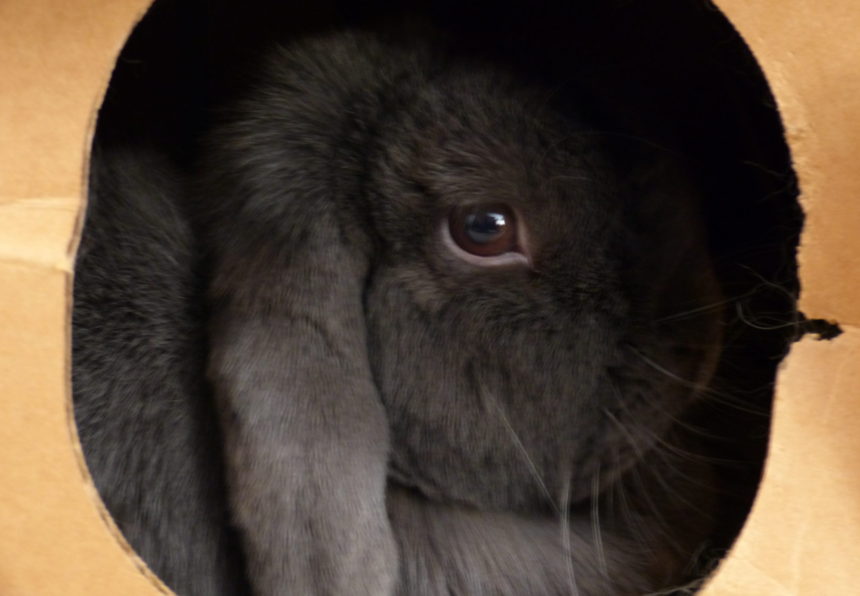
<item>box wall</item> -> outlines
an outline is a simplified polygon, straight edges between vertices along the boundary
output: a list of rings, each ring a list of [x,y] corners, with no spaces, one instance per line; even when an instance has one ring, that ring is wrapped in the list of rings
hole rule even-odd
[[[810,318],[822,318],[839,323],[845,333],[831,341],[807,338],[795,345],[783,365],[778,379],[769,454],[760,493],[740,538],[704,594],[710,595],[856,594],[856,564],[860,557],[860,420],[860,299],[860,170],[855,163],[860,136],[860,6],[851,0],[717,0],[717,4],[741,33],[765,72],[780,109],[801,189],[801,204],[807,217],[798,254],[801,289],[799,308]]]
[[[8,596],[155,595],[164,591],[130,552],[101,505],[84,466],[70,411],[69,318],[72,261],[83,203],[86,160],[95,115],[117,55],[131,27],[148,4],[147,0],[3,0],[0,4],[0,260],[0,386],[3,403],[0,420],[0,593]]]
[[[149,0],[5,0],[0,3],[0,243],[0,374],[3,404],[0,435],[0,593],[11,595],[151,595],[166,591],[129,551],[104,513],[86,473],[70,414],[68,337],[72,258],[84,194],[85,158],[96,111],[116,55]],[[800,257],[803,292],[800,304],[806,315],[839,321],[846,333],[831,342],[802,341],[795,347],[780,376],[771,449],[764,485],[740,541],[705,593],[709,595],[848,594],[857,591],[851,571],[860,557],[860,419],[860,400],[855,399],[860,383],[860,169],[853,163],[860,140],[860,9],[853,0],[719,0],[719,4],[754,50],[769,78],[781,110],[800,179],[807,218]]]

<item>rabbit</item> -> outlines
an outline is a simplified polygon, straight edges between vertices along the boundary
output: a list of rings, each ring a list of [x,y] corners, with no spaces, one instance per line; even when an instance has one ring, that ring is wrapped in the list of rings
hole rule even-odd
[[[76,268],[73,321],[73,379],[75,414],[88,465],[104,502],[130,544],[177,594],[533,595],[639,595],[685,581],[688,565],[712,529],[713,501],[707,464],[675,455],[691,447],[676,440],[684,413],[705,395],[721,350],[721,313],[713,307],[694,319],[673,316],[720,300],[699,214],[700,193],[675,157],[650,147],[600,134],[602,117],[584,89],[558,89],[488,58],[457,56],[438,35],[392,36],[370,30],[337,30],[271,48],[241,95],[222,104],[191,165],[183,169],[147,142],[134,146],[96,134],[88,212]]]

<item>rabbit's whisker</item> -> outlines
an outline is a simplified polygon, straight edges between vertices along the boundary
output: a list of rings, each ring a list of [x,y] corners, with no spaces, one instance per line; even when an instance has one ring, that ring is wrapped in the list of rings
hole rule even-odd
[[[733,438],[711,432],[711,430],[697,425],[666,411],[657,399],[653,399],[647,392],[640,392],[636,397],[655,411],[659,411],[671,421],[673,425],[697,436],[713,440],[722,441]],[[629,413],[623,401],[619,399],[622,409]]]
[[[641,429],[654,440],[652,452],[676,475],[691,484],[708,489],[713,488],[708,484],[701,483],[700,479],[685,472],[681,466],[675,463],[679,460],[684,460],[694,463],[707,463],[730,464],[741,463],[740,461],[713,457],[683,449],[672,442],[670,438],[659,434],[652,429],[646,427]],[[629,417],[630,412],[616,388],[616,394],[619,398],[618,403],[620,409]],[[713,435],[703,435],[712,438],[720,438]],[[659,482],[666,488],[665,483]]]
[[[635,480],[640,487],[645,490],[640,490],[642,500],[653,514],[652,518],[656,521],[655,527],[665,538],[667,543],[674,547],[676,551],[682,552],[677,542],[673,537],[671,528],[667,525],[666,520],[662,514],[660,509],[650,496],[647,484],[642,477],[640,471],[640,466],[634,465],[628,473],[628,478]],[[603,411],[607,418],[617,426],[628,443],[637,455],[637,461],[642,462],[645,455],[638,441],[633,437],[628,428],[624,426],[621,422],[608,408],[604,408]]]
[[[752,294],[752,291],[740,296],[729,298],[676,313],[654,320],[657,324],[666,322],[679,320],[713,311],[733,302],[740,300]]]
[[[611,494],[613,503],[617,500],[617,505],[612,508],[613,511],[617,511],[621,514],[624,524],[631,532],[640,543],[647,546],[649,541],[650,535],[646,530],[642,519],[634,515],[633,509],[627,496],[627,485],[623,482],[617,482],[612,484]],[[613,449],[613,455],[614,465],[619,465],[619,454],[617,449]]]
[[[631,352],[639,358],[647,365],[657,371],[684,386],[706,395],[717,398],[724,403],[738,410],[757,416],[767,417],[768,413],[764,411],[754,409],[741,402],[736,396],[716,390],[701,383],[688,380],[667,369],[645,355],[633,346],[628,346]]]
[[[560,501],[562,505],[562,509],[560,514],[561,528],[561,536],[565,557],[567,571],[567,575],[571,596],[579,596],[573,558],[573,550],[570,532],[570,501],[571,479],[568,475],[562,489],[562,493]]]
[[[797,329],[799,325],[799,321],[797,316],[794,316],[789,322],[781,321],[775,324],[770,325],[766,325],[754,320],[750,316],[745,313],[743,303],[736,303],[736,309],[737,315],[739,320],[748,326],[761,331],[772,331],[780,329],[791,328]],[[770,313],[759,313],[760,315],[765,315]]]
[[[599,501],[600,497],[600,465],[599,465],[592,479],[591,488],[591,509],[590,514],[593,538],[598,558],[598,565],[601,572],[605,577],[609,576],[601,526]]]
[[[552,495],[542,477],[538,468],[516,431],[513,427],[502,405],[491,392],[482,389],[481,392],[486,402],[492,405],[493,409],[497,412],[510,437],[518,451],[522,456],[528,468],[530,473],[552,508],[557,515],[561,515],[562,510],[556,500]]]

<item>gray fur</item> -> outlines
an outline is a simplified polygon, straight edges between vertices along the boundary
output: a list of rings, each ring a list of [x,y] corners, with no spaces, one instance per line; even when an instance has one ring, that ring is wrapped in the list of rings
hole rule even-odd
[[[167,583],[183,594],[231,595],[243,592],[241,562],[229,530],[222,477],[219,433],[202,376],[205,354],[194,275],[195,252],[192,232],[174,202],[181,187],[176,173],[150,149],[113,147],[107,154],[98,144],[94,149],[86,227],[77,258],[73,318],[73,387],[78,430],[92,476],[105,504],[130,543]]]
[[[656,445],[673,441],[672,424],[707,386],[719,347],[719,313],[678,322],[662,318],[719,299],[697,223],[697,194],[665,155],[632,154],[595,136],[586,114],[552,105],[549,92],[491,64],[451,60],[437,42],[389,43],[373,35],[340,33],[275,50],[244,98],[225,108],[185,186],[180,174],[131,181],[129,171],[148,166],[124,161],[106,170],[116,157],[96,154],[94,197],[78,267],[75,316],[75,396],[84,447],[101,493],[132,544],[181,595],[241,592],[240,572],[223,564],[234,548],[222,513],[227,508],[238,531],[253,592],[261,595],[638,594],[677,582],[708,528],[709,498],[687,475],[707,483],[707,471],[659,453]],[[439,240],[439,227],[450,207],[473,200],[509,202],[523,213],[535,251],[533,269],[480,270],[450,254]],[[221,453],[207,430],[202,358],[223,432],[227,506],[219,489]],[[208,313],[197,313],[195,285],[201,262]],[[207,325],[208,348],[198,333]]]

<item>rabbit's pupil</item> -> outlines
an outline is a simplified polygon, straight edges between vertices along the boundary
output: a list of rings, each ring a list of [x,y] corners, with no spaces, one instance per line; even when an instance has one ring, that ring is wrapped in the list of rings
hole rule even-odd
[[[490,206],[474,206],[458,209],[453,212],[449,221],[449,227],[452,237],[460,248],[474,255],[485,257],[495,256],[516,250],[516,228],[513,211],[504,205],[492,205]]]
[[[472,214],[467,217],[466,227],[469,238],[473,241],[480,244],[487,244],[497,239],[502,234],[507,223],[504,214],[492,212],[483,212],[485,213]]]

